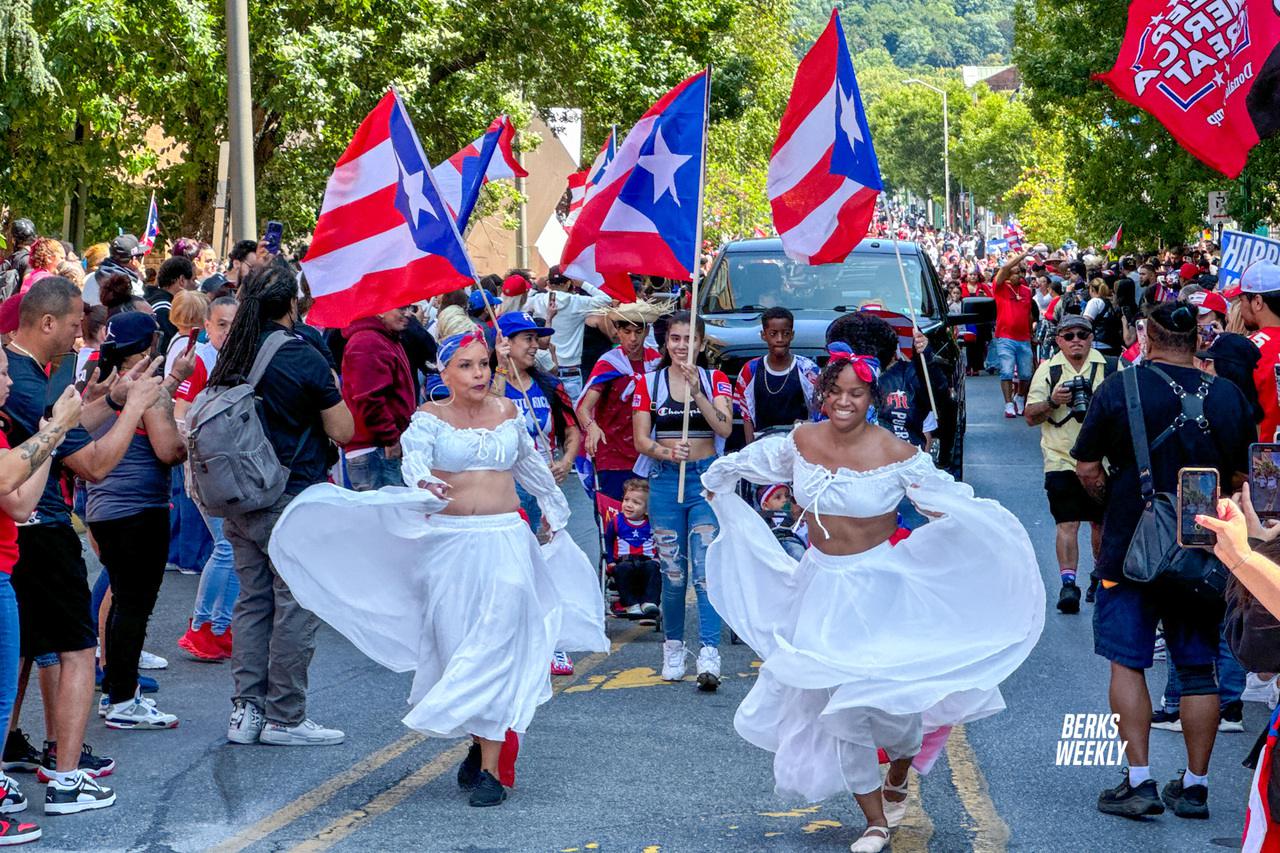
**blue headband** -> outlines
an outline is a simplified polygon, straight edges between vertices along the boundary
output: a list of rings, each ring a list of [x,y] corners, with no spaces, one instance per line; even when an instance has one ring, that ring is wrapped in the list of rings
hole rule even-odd
[[[482,331],[477,328],[470,331],[451,336],[438,343],[438,363],[442,369],[449,363],[459,350],[475,342],[487,345]]]

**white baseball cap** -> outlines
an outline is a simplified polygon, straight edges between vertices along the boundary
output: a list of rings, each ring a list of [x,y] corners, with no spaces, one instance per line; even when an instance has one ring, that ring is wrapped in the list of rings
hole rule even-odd
[[[1280,291],[1280,265],[1266,261],[1259,261],[1249,266],[1242,274],[1240,285],[1241,289],[1244,293],[1263,294]]]

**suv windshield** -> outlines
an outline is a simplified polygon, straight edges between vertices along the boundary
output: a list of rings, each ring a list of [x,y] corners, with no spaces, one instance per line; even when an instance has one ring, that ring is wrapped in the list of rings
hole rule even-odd
[[[704,313],[725,313],[743,311],[759,311],[776,305],[791,309],[852,310],[871,304],[903,314],[909,314],[895,254],[853,252],[840,264],[810,265],[795,262],[779,251],[726,253],[710,282],[703,306]],[[934,315],[919,255],[903,253],[902,260],[908,288],[918,313]]]

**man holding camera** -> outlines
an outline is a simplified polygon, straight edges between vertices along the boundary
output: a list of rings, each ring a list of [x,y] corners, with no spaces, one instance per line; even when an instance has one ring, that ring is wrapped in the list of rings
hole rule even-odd
[[[1096,560],[1101,541],[1102,505],[1086,493],[1076,474],[1076,461],[1070,455],[1095,389],[1110,371],[1106,359],[1092,347],[1093,335],[1092,323],[1080,314],[1064,316],[1056,329],[1057,353],[1039,365],[1031,381],[1024,416],[1028,425],[1041,427],[1041,446],[1045,470],[1045,488],[1056,527],[1056,550],[1062,587],[1056,608],[1065,615],[1079,613],[1081,592],[1076,582],[1080,552],[1078,538],[1081,521],[1090,523],[1093,556]],[[1092,576],[1086,600],[1093,602],[1097,581]]]

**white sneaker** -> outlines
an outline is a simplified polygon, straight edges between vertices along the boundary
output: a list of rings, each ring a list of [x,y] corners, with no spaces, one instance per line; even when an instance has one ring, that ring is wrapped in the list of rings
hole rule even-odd
[[[106,717],[112,706],[108,694],[103,694],[100,698],[98,705],[98,716],[104,718]],[[137,697],[143,703],[156,708],[156,701],[145,696]]]
[[[1004,414],[1005,418],[1017,418],[1017,412],[1014,403],[1008,402],[1005,407]]]
[[[663,646],[663,665],[661,675],[661,679],[665,681],[681,681],[687,672],[686,657],[687,652],[684,643],[678,640],[666,640]]]
[[[720,655],[717,648],[703,645],[700,650],[697,660],[697,681],[699,689],[706,692],[712,692],[716,690],[720,683],[721,662]]]
[[[168,664],[167,659],[144,650],[140,655],[138,668],[142,670],[162,670],[167,668]]]
[[[634,604],[626,609],[625,614],[628,618],[637,619],[641,618],[644,614],[639,604]]]
[[[179,721],[176,715],[160,712],[152,700],[144,700],[138,693],[130,700],[109,706],[104,718],[106,727],[119,730],[156,730],[177,728]]]
[[[64,783],[53,777],[47,785],[44,810],[45,814],[62,815],[109,807],[116,803],[116,796],[112,789],[103,785],[83,771],[77,770],[71,773],[68,781]]]
[[[291,728],[278,723],[267,723],[261,731],[259,742],[265,744],[287,746],[332,745],[342,743],[346,736],[341,730],[323,728],[309,719],[306,719]]]
[[[1016,414],[1020,416],[1025,414],[1025,404],[1026,400],[1024,396],[1018,395],[1014,395],[1014,403]]]
[[[246,744],[259,743],[259,737],[265,725],[265,720],[261,711],[251,702],[240,701],[235,704],[230,718],[227,738],[231,743]]]
[[[1268,680],[1264,680],[1255,673],[1248,673],[1246,677],[1246,685],[1240,697],[1242,701],[1264,702],[1268,703],[1272,702],[1277,680],[1275,676]]]

